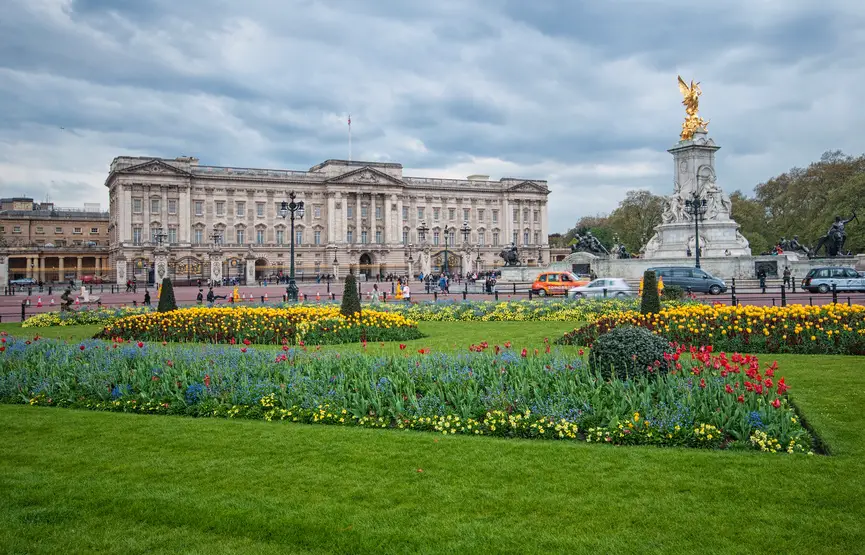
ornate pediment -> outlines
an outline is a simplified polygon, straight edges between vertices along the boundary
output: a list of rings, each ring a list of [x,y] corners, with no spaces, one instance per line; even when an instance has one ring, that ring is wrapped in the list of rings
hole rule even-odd
[[[336,176],[325,181],[327,183],[343,183],[365,185],[403,185],[402,181],[376,169],[371,167],[364,167]]]
[[[117,171],[117,173],[124,174],[138,174],[173,175],[192,176],[189,172],[177,168],[157,159],[146,161],[146,162],[128,167]]]
[[[545,184],[543,185],[530,181],[523,181],[512,186],[507,189],[507,191],[512,192],[520,192],[549,193],[549,189],[547,188]]]

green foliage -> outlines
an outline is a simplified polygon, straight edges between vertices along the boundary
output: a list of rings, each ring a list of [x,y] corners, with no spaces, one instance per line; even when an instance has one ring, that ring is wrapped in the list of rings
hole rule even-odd
[[[685,292],[683,288],[679,286],[673,285],[665,285],[665,286],[661,295],[662,300],[667,301],[675,301],[684,299]]]
[[[640,310],[642,314],[655,313],[659,312],[661,308],[656,275],[654,271],[644,271],[642,298]]]
[[[361,312],[361,306],[357,288],[357,282],[353,273],[349,273],[346,277],[344,287],[343,297],[341,305],[341,313],[345,316],[350,316]]]
[[[665,374],[668,368],[668,364],[663,355],[670,350],[669,341],[643,328],[622,326],[615,328],[599,337],[592,346],[590,361],[591,369],[600,373],[606,380],[614,376],[622,380],[644,376]]]
[[[626,192],[626,196],[610,215],[607,221],[610,228],[619,235],[620,241],[627,247],[630,252],[638,252],[651,237],[654,231],[654,227],[660,224],[665,202],[664,197],[656,195],[646,190],[635,190]]]
[[[157,310],[157,312],[169,312],[177,309],[177,306],[171,280],[167,276],[163,279]]]

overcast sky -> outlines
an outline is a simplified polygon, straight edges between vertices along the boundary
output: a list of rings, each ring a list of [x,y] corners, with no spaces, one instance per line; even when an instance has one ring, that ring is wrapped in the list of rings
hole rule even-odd
[[[725,191],[752,191],[756,184],[793,166],[809,164],[830,148],[860,155],[865,149],[865,1],[721,0],[710,2],[659,0],[243,0],[1,0],[0,5],[0,194],[31,196],[69,206],[108,201],[103,183],[111,160],[117,155],[196,156],[205,164],[304,170],[326,159],[348,157],[347,115],[352,117],[353,159],[402,162],[406,175],[460,177],[475,173],[549,180],[551,231],[566,231],[580,216],[612,211],[628,189],[646,188],[663,195],[672,191],[672,160],[666,150],[676,143],[684,113],[675,75],[702,81],[701,115],[710,121],[709,132],[719,146],[717,176]]]

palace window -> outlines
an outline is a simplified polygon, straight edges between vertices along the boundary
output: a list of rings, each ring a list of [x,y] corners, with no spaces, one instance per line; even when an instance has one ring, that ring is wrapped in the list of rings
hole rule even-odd
[[[381,230],[376,230],[375,235],[375,241],[377,244],[381,244],[383,242],[382,239],[383,238]]]
[[[534,210],[533,213],[533,218],[534,222],[538,222],[540,219],[540,211],[538,210]]]
[[[478,209],[478,221],[480,222],[484,221],[485,214],[485,210],[483,209]]]
[[[497,232],[493,232],[492,237],[492,242],[493,246],[498,246],[499,244],[499,233]]]
[[[265,231],[262,229],[257,229],[256,232],[256,244],[261,245],[265,244]]]
[[[299,245],[303,244],[303,231],[301,230],[295,230],[295,245]]]
[[[376,205],[375,210],[375,216],[377,220],[381,220],[383,217],[382,210],[382,206],[380,205]]]
[[[362,230],[364,231],[361,231],[361,243],[363,244],[367,244],[368,242],[368,233],[366,230]]]
[[[74,227],[73,230],[73,234],[82,234],[82,228],[80,227]],[[18,228],[18,232],[20,232],[20,228]]]
[[[132,239],[133,245],[140,245],[142,242],[142,227],[134,227],[132,230]]]
[[[219,216],[224,216],[225,214],[225,202],[223,201],[217,201],[215,204],[216,211],[216,215]]]
[[[440,241],[440,233],[437,229],[433,234],[433,244],[437,246],[439,245]]]
[[[404,206],[402,209],[402,220],[406,222],[409,218],[409,207]]]
[[[151,199],[150,213],[154,214],[158,214],[160,211],[160,199]]]
[[[276,243],[279,245],[283,245],[285,237],[284,238],[285,232],[285,231],[281,229],[277,229],[279,230],[276,230]]]
[[[409,231],[407,230],[403,230],[402,235],[402,243],[403,245],[407,245],[409,241]]]
[[[485,244],[485,233],[483,230],[479,230],[478,233],[478,243],[481,245]]]
[[[133,198],[132,201],[132,209],[133,213],[141,213],[142,211],[142,199],[140,198]]]
[[[514,223],[518,222],[519,218],[519,210],[516,208],[514,208],[512,212],[513,212],[513,221]]]
[[[354,218],[354,207],[349,205],[348,207],[347,205],[347,218],[351,219]]]
[[[448,217],[449,221],[454,221],[455,217],[455,208],[449,208],[448,211]]]
[[[176,244],[177,242],[177,228],[175,227],[169,227],[168,232],[168,240],[169,244]]]
[[[55,227],[55,234],[62,234],[62,227]]]
[[[90,234],[98,234],[99,232],[99,228],[97,227],[92,227],[90,230]],[[41,232],[42,227],[39,227],[38,230],[41,230],[38,232]]]
[[[194,232],[194,243],[200,246],[203,242],[203,230],[201,229],[195,229]]]
[[[178,214],[177,213],[177,200],[172,199],[168,201],[168,213],[172,215]]]
[[[241,218],[245,217],[245,202],[236,202],[236,217]]]
[[[495,209],[493,209],[492,212],[492,223],[498,223],[499,219],[499,211]]]
[[[525,231],[523,237],[523,243],[524,245],[528,245],[529,243],[529,232],[527,231]]]
[[[261,202],[257,202],[259,203],[256,203],[256,213],[257,217],[264,217],[265,215],[265,203]]]
[[[37,226],[36,229],[36,233],[39,234],[44,234],[44,230],[42,226]]]
[[[160,232],[160,228],[158,227],[151,227],[150,230],[150,242],[152,243],[156,243],[157,241],[157,236]]]
[[[529,211],[526,207],[526,209],[523,209],[523,222],[528,222],[529,216]]]
[[[237,229],[236,232],[236,244],[240,245],[244,244],[245,240],[245,230],[241,229]]]
[[[352,230],[348,230],[346,236],[347,243],[353,243],[353,232]]]
[[[321,219],[322,209],[321,205],[314,205],[313,210],[313,215],[315,219]]]
[[[463,219],[464,221],[468,221],[470,216],[470,209],[466,208],[464,208],[463,211]]]
[[[203,201],[197,200],[199,201],[194,201],[194,216],[204,216],[204,205]],[[171,201],[170,200],[169,207],[169,213],[173,214],[176,213],[176,201]],[[173,213],[171,210],[171,203],[173,202],[175,203],[175,209]]]
[[[516,231],[514,231],[512,237],[512,241],[515,245],[518,244],[518,232]]]
[[[541,244],[540,236],[540,232],[539,231],[535,231],[534,234],[534,243],[537,244]]]
[[[314,230],[314,244],[316,245],[320,245],[321,243],[321,231],[319,230]]]
[[[448,238],[451,245],[454,245],[455,243],[455,233],[454,231],[450,231],[448,234]]]
[[[434,221],[438,221],[440,217],[440,208],[436,207],[434,208],[433,209],[433,219]]]
[[[421,207],[417,208],[417,215],[418,221],[421,221],[425,219],[425,209],[424,207]]]
[[[21,233],[21,226],[14,226],[13,229],[13,233]]]
[[[362,203],[361,208],[361,218],[367,218],[368,216],[368,205]]]

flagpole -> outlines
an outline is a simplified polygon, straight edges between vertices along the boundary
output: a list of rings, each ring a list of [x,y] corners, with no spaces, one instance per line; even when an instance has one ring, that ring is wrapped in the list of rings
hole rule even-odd
[[[349,148],[349,152],[348,161],[351,162],[352,158],[352,152],[351,131],[351,118],[349,113],[348,122],[348,132]]]

